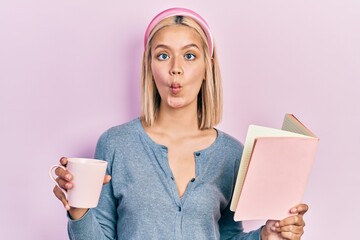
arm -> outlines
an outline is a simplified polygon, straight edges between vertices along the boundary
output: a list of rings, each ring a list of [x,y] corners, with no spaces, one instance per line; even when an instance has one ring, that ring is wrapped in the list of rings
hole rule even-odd
[[[83,216],[78,219],[73,219],[69,218],[68,227],[68,231],[69,239],[74,240],[80,240],[84,239],[89,240],[116,239],[116,229],[117,213],[116,211],[117,201],[113,194],[112,186],[111,182],[108,184],[104,185],[101,194],[97,208],[89,209]],[[104,133],[100,138],[97,144],[95,155],[95,159],[103,159],[109,162],[107,172],[107,174],[111,174],[112,164],[112,158],[113,154],[111,150],[107,148],[107,133]]]
[[[261,228],[257,229],[257,230],[246,233],[243,227],[242,222],[234,222],[234,212],[230,211],[231,198],[234,190],[232,189],[227,195],[230,200],[228,201],[228,205],[222,210],[221,215],[219,222],[220,240],[261,240],[260,236]],[[235,156],[234,163],[232,170],[233,170],[232,179],[225,185],[234,187],[235,184],[243,151],[243,145],[238,141],[231,138],[230,139],[233,144],[229,145],[227,142],[227,146],[230,146],[229,153],[231,153]]]
[[[300,240],[304,230],[305,223],[303,219],[303,215],[307,212],[308,208],[307,204],[300,204],[289,210],[294,215],[280,221],[268,220],[265,226],[263,226],[259,229],[248,233],[243,232],[242,222],[235,222],[233,219],[234,213],[230,211],[229,206],[226,207],[222,213],[221,217],[219,221],[219,228],[221,236],[221,239],[256,240],[278,240],[283,239],[296,240]],[[237,176],[241,158],[243,147],[240,142],[239,147],[233,149],[240,149],[240,154],[236,154],[241,157],[239,158],[236,159],[234,169],[234,176]]]
[[[223,240],[261,240],[260,236],[261,228],[257,229],[258,230],[248,232],[248,233],[244,232],[243,225],[242,227],[242,222],[235,222],[234,219],[234,212],[230,211],[229,206],[229,204],[224,210],[219,221],[220,239]]]

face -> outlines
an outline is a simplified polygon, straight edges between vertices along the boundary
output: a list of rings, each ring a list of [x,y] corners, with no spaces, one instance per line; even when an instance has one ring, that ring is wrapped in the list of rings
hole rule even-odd
[[[163,28],[156,33],[152,41],[151,54],[151,67],[156,86],[161,98],[161,108],[167,107],[178,108],[189,106],[193,106],[196,110],[197,106],[197,98],[201,85],[205,78],[205,66],[204,55],[201,38],[196,31],[189,27],[181,25],[174,25]]]

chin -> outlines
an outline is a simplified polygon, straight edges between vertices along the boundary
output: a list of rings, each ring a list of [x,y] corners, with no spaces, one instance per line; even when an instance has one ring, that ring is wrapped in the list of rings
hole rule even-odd
[[[177,104],[171,103],[173,104],[169,104],[170,107],[175,109],[180,108],[184,106],[183,104]]]
[[[183,100],[179,100],[169,99],[168,101],[168,105],[173,108],[179,108],[184,106],[185,105]]]

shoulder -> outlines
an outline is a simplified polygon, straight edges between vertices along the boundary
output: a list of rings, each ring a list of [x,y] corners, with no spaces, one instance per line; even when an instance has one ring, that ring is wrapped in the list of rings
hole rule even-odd
[[[116,145],[122,142],[126,142],[137,136],[138,136],[139,130],[140,118],[136,118],[132,120],[123,124],[112,127],[108,129],[104,132],[101,135],[98,141],[98,145],[105,145],[109,146]]]
[[[235,154],[237,156],[241,156],[244,148],[243,144],[237,139],[229,134],[218,129],[216,129],[218,133],[219,143],[220,148],[227,151],[223,151],[231,154]]]
[[[133,135],[138,129],[139,128],[140,120],[139,118],[134,118],[136,119],[131,120],[128,122],[112,127],[107,130],[106,130],[104,134],[106,134],[110,137],[115,138],[119,136]]]
[[[243,144],[237,139],[229,134],[220,130],[216,129],[220,138],[221,138],[221,143],[225,148],[225,146],[236,150],[236,149],[242,152],[243,148]]]

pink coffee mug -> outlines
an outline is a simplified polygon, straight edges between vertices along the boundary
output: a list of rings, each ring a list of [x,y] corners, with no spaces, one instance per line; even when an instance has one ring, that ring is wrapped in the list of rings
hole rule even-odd
[[[93,159],[87,158],[68,158],[68,162],[66,168],[61,165],[55,165],[50,168],[49,173],[50,177],[61,190],[62,190],[66,197],[70,206],[78,208],[93,208],[97,206],[102,188],[106,170],[107,166],[107,162],[102,160]],[[73,188],[67,191],[66,191],[59,186],[56,180],[55,169],[59,167],[68,170],[72,174],[73,178],[71,182],[73,183]]]

